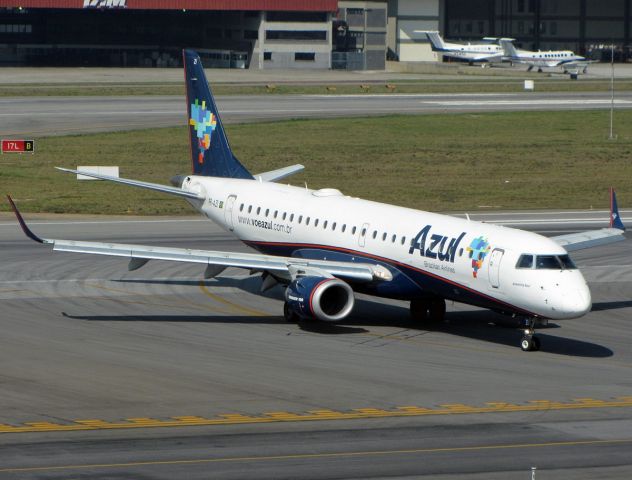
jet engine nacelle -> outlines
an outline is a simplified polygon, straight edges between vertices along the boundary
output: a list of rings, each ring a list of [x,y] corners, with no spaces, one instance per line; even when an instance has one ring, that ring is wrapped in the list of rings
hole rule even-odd
[[[285,294],[288,307],[302,318],[313,318],[331,322],[341,320],[350,313],[354,305],[354,297],[352,288],[345,282],[339,279],[309,276],[297,278],[289,284]]]

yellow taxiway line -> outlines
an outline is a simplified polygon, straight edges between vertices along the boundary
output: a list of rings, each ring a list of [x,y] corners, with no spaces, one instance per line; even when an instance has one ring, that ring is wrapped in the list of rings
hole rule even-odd
[[[515,404],[503,402],[489,402],[480,407],[462,404],[443,404],[436,407],[403,406],[392,409],[361,408],[344,411],[338,411],[326,409],[308,411],[303,413],[282,412],[270,412],[254,415],[234,413],[220,414],[212,417],[190,416],[178,416],[167,419],[158,419],[145,417],[137,418],[128,418],[122,421],[107,421],[99,419],[78,419],[67,423],[45,422],[27,422],[20,425],[0,424],[0,433],[55,432],[120,429],[225,425],[265,423],[363,419],[467,414],[501,413],[608,408],[632,407],[632,396],[624,396],[606,400],[587,398],[580,398],[567,402],[559,402],[547,400],[533,400],[523,404]]]

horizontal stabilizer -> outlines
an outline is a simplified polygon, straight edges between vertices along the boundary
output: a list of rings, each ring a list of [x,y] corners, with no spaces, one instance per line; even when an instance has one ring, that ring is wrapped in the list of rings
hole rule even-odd
[[[255,179],[259,181],[268,182],[272,182],[277,181],[302,171],[305,167],[299,163],[294,165],[275,170],[261,173],[255,175]]]
[[[164,185],[122,178],[108,176],[96,173],[75,170],[58,167],[54,167],[57,169],[64,172],[83,175],[95,178],[114,182],[147,189],[178,196],[200,200],[204,200],[204,198],[193,192],[189,192],[181,189],[182,188],[171,187]]]

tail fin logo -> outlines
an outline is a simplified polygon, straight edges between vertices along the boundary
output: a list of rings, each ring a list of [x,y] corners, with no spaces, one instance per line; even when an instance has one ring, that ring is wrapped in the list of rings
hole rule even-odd
[[[198,99],[196,99],[194,103],[191,104],[191,115],[189,123],[195,130],[198,141],[199,152],[198,157],[199,164],[203,164],[204,154],[210,147],[212,134],[217,125],[217,118],[211,111],[207,110],[206,101],[202,101],[201,106]]]

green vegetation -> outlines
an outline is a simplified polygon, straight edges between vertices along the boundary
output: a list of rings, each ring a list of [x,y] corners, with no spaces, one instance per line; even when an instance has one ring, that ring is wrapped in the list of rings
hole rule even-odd
[[[307,183],[310,188],[335,187],[350,195],[428,210],[473,212],[483,208],[503,209],[554,208],[606,208],[608,204],[607,187],[617,187],[620,205],[630,205],[632,199],[632,110],[615,112],[617,140],[607,140],[609,115],[607,111],[507,113],[401,116],[322,120],[301,120],[226,126],[235,153],[252,172],[260,172],[298,163],[306,165],[306,172],[287,180],[296,185]],[[129,132],[44,138],[36,140],[36,153],[32,155],[3,155],[0,159],[0,183],[3,192],[11,193],[27,212],[135,214],[191,214],[192,210],[183,200],[134,188],[93,181],[78,182],[74,176],[55,171],[52,166],[75,167],[79,165],[120,165],[122,176],[166,184],[173,174],[190,172],[189,147],[186,127]]]
[[[213,90],[216,95],[285,94],[331,94],[420,93],[515,93],[523,92],[523,78],[536,79],[536,90],[546,92],[609,91],[610,85],[608,80],[596,80],[581,78],[577,81],[568,80],[567,77],[549,78],[526,73],[518,78],[498,78],[494,79],[468,78],[461,80],[442,79],[436,80],[418,80],[410,81],[402,80],[383,82],[334,83],[309,85],[301,84],[283,84],[265,85],[213,84]],[[153,84],[149,83],[74,83],[57,85],[41,84],[8,84],[0,85],[0,97],[5,96],[23,97],[28,96],[107,96],[177,95],[181,96],[185,94],[182,82]],[[616,88],[619,92],[632,90],[632,80],[617,80]]]

